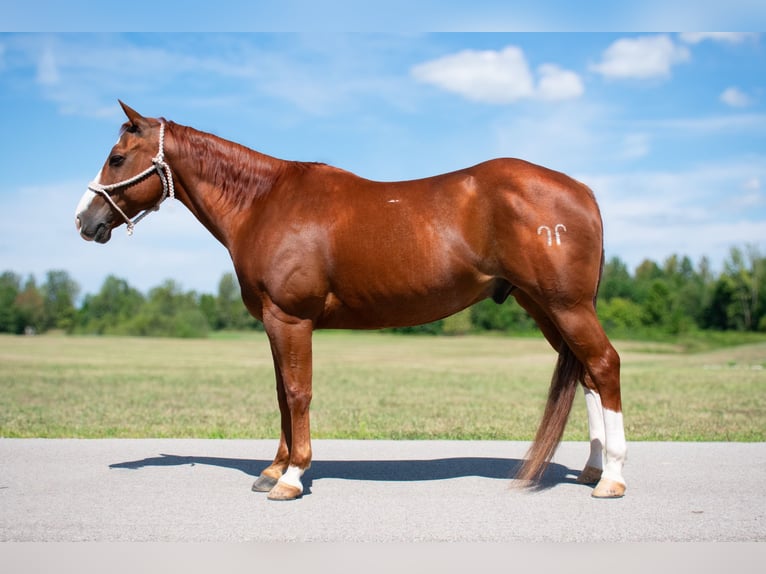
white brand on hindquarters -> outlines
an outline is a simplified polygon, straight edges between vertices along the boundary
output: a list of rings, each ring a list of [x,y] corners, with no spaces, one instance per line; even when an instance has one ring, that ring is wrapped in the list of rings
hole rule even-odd
[[[551,228],[545,225],[541,225],[537,230],[537,234],[541,235],[544,230],[547,234],[547,245],[552,247],[553,243],[553,237],[555,233],[555,237],[556,245],[559,246],[561,245],[561,231],[567,232],[566,225],[559,223],[554,226],[554,231],[552,235]]]

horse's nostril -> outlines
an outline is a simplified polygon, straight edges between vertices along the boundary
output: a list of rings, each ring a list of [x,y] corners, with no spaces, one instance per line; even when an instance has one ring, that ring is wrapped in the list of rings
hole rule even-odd
[[[76,228],[78,232],[80,231],[82,226],[81,221],[79,215],[75,217],[75,220]]]

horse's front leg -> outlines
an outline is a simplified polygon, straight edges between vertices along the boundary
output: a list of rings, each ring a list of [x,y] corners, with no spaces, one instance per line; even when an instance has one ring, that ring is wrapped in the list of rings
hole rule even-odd
[[[274,463],[264,471],[271,478],[277,478],[276,482],[269,492],[269,498],[275,500],[288,500],[300,497],[303,492],[301,477],[311,464],[311,447],[309,409],[312,396],[312,356],[311,341],[313,326],[311,321],[280,317],[271,314],[268,319],[264,316],[264,323],[270,340],[277,373],[278,394],[282,419],[282,430],[279,448]]]
[[[270,492],[288,468],[290,460],[290,452],[292,441],[292,421],[287,401],[281,368],[275,352],[272,347],[272,353],[274,360],[274,367],[276,378],[276,388],[281,421],[281,431],[279,445],[274,459],[271,465],[263,470],[252,486],[252,490],[258,492]]]

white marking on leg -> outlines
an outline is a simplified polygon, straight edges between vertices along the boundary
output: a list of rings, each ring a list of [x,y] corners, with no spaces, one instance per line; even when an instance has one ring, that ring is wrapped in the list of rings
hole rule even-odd
[[[600,397],[598,393],[585,387],[585,398],[588,420],[590,443],[590,454],[586,465],[603,470],[604,464],[604,448],[606,432],[604,422],[604,412]]]
[[[304,470],[299,467],[294,465],[290,465],[287,470],[278,481],[297,488],[299,488],[302,493],[304,488],[300,479],[304,472]]]
[[[622,475],[622,470],[627,454],[627,446],[624,431],[623,416],[621,412],[613,411],[604,407],[604,422],[606,434],[605,453],[605,461],[602,477],[624,484],[626,483]]]

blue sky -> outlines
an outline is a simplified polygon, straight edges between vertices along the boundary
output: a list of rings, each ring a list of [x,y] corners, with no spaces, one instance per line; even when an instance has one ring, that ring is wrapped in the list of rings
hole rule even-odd
[[[216,134],[282,158],[328,162],[373,179],[393,180],[421,177],[464,167],[496,156],[517,156],[570,174],[591,186],[600,201],[606,227],[607,256],[619,256],[633,268],[646,257],[660,262],[675,252],[697,260],[705,254],[718,269],[731,246],[756,244],[766,253],[766,36],[746,32],[721,35],[662,33],[387,33],[329,31],[305,33],[0,33],[0,269],[42,277],[47,269],[67,269],[85,292],[96,292],[107,274],[117,274],[144,291],[171,277],[187,288],[213,293],[222,274],[232,269],[227,253],[179,203],[168,203],[141,223],[130,238],[119,228],[106,246],[83,242],[75,231],[73,215],[78,200],[106,157],[122,120],[117,97],[147,116],[160,116]]]

